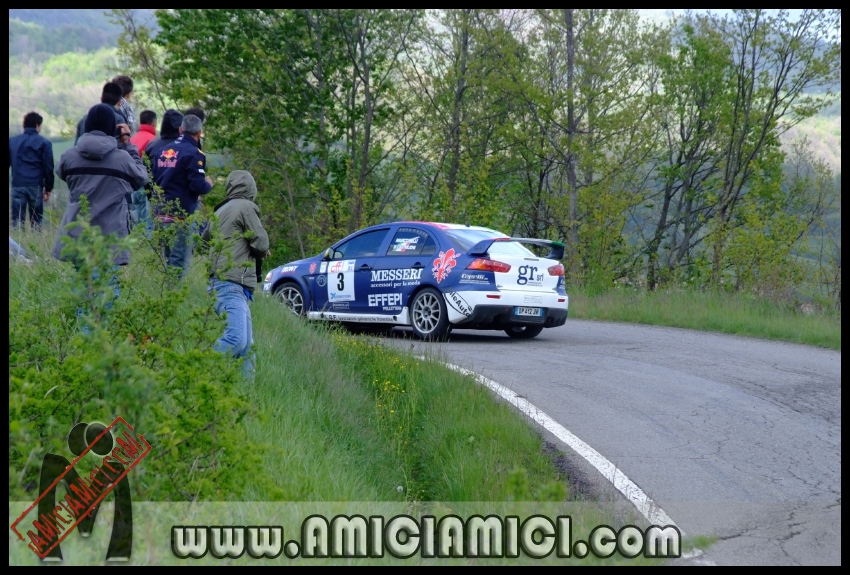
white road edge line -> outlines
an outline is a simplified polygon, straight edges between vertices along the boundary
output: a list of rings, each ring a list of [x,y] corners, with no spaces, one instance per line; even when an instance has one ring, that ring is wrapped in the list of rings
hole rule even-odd
[[[456,365],[443,362],[438,362],[449,369],[470,376],[496,393],[553,434],[591,464],[619,491],[632,503],[651,525],[676,527],[684,538],[685,533],[652,499],[612,463],[590,446],[538,408],[511,390],[484,376]],[[681,559],[693,559],[704,554],[702,550],[696,548],[682,554]],[[711,560],[699,560],[698,563],[704,565],[715,565]],[[425,356],[417,356],[417,359],[426,360]]]
[[[454,371],[470,376],[493,391],[506,400],[569,446],[592,465],[624,495],[652,525],[667,526],[674,526],[684,535],[681,529],[668,515],[616,466],[591,447],[534,405],[511,390],[477,373],[449,363],[443,363],[444,366]],[[426,359],[420,355],[419,359]]]

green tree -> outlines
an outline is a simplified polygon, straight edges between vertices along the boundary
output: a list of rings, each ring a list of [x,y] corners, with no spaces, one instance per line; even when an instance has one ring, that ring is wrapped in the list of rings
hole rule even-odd
[[[724,118],[725,132],[723,147],[721,183],[711,230],[712,282],[719,285],[723,270],[723,252],[734,224],[736,207],[746,187],[755,176],[760,157],[773,157],[772,152],[780,147],[779,135],[829,104],[837,97],[830,88],[840,77],[840,10],[806,9],[795,20],[783,9],[772,15],[761,9],[736,9],[732,16],[720,18],[711,15],[697,18],[713,20],[730,44],[734,74],[734,92],[729,115]],[[826,88],[825,94],[816,96],[807,92],[814,88]]]

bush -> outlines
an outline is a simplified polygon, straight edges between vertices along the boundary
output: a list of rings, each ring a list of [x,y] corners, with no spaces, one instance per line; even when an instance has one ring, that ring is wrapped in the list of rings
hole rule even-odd
[[[9,372],[10,388],[10,499],[33,498],[38,479],[41,460],[47,451],[68,456],[67,435],[77,422],[110,422],[120,415],[150,442],[153,451],[132,473],[133,499],[150,500],[238,500],[249,483],[264,482],[252,471],[260,464],[264,446],[248,442],[238,423],[256,411],[239,392],[240,363],[212,349],[223,330],[223,320],[214,313],[213,300],[189,289],[189,282],[176,282],[176,273],[161,264],[157,235],[148,240],[141,230],[122,240],[107,235],[81,221],[81,236],[65,248],[65,255],[75,258],[76,267],[44,257],[30,265],[10,260]],[[116,298],[112,281],[112,255],[115,248],[132,250],[132,263],[116,272],[120,294]]]

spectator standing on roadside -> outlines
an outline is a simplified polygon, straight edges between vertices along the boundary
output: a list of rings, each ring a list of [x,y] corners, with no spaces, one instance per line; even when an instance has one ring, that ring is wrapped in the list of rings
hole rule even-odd
[[[54,185],[54,156],[51,142],[40,135],[43,117],[33,111],[26,114],[23,119],[24,132],[9,139],[9,165],[11,169],[11,211],[12,227],[25,226],[26,215],[28,212],[31,228],[36,229],[41,226],[43,215],[43,202],[48,201]]]
[[[112,134],[114,137],[119,135],[118,130],[125,126],[124,132],[130,133],[129,123],[125,115],[118,108],[122,98],[123,90],[117,83],[111,82],[107,82],[102,89],[101,102],[102,103],[112,106],[114,110],[116,122],[116,133]],[[78,123],[76,132],[75,145],[78,141],[85,131],[84,127],[87,116],[83,116]]]
[[[184,116],[187,115],[192,114],[197,116],[201,119],[202,123],[206,123],[205,117],[206,119],[205,112],[202,108],[198,107],[193,107],[188,109],[184,112]],[[204,137],[199,142],[199,149],[203,150],[204,146]]]
[[[132,97],[134,86],[133,80],[129,76],[123,75],[118,75],[110,81],[117,84],[122,87],[122,97],[118,104],[118,108],[125,117],[130,128],[130,134],[134,136],[138,129],[134,110],[129,102]]]
[[[207,225],[202,238],[208,243],[215,238],[223,241],[223,245],[210,249],[210,284],[207,292],[216,296],[215,312],[220,316],[224,313],[227,321],[223,336],[216,343],[215,349],[245,360],[243,367],[247,375],[253,375],[252,339],[252,320],[249,306],[256,286],[262,279],[259,274],[261,260],[269,254],[269,239],[260,219],[260,210],[256,204],[257,186],[253,176],[246,170],[235,170],[226,178],[226,198],[215,207],[216,224]]]
[[[180,127],[182,122],[183,116],[179,111],[172,109],[165,110],[160,126],[159,135],[153,138],[145,147],[144,154],[148,159],[150,180],[146,187],[149,209],[156,203],[161,201],[162,197],[154,196],[155,191],[154,186],[155,180],[154,175],[157,159],[163,148],[167,146],[173,146],[180,134]]]
[[[184,116],[192,114],[198,116],[203,124],[204,123],[206,118],[205,111],[199,107],[191,107],[184,111]],[[206,229],[208,222],[204,221],[200,224],[199,233],[202,235]],[[202,138],[198,142],[198,148],[203,151],[204,147],[204,138],[202,134]],[[199,209],[202,209],[203,203],[203,198],[200,198]]]
[[[141,112],[139,119],[140,121],[139,130],[130,139],[130,143],[136,146],[141,157],[146,147],[156,136],[156,124],[157,116],[155,112],[150,110],[145,110]],[[134,223],[144,223],[148,232],[150,232],[152,225],[149,213],[149,204],[146,189],[142,187],[132,193],[130,209],[131,218]]]
[[[174,235],[164,244],[164,253],[169,265],[181,269],[180,278],[184,278],[189,268],[193,244],[192,237],[196,231],[194,225],[188,225],[185,220],[197,210],[200,197],[210,192],[214,183],[205,173],[206,161],[205,156],[198,146],[202,131],[202,122],[196,115],[188,115],[183,117],[180,128],[181,136],[170,145],[157,146],[158,155],[151,155],[151,171],[156,184],[163,190],[162,197],[154,201],[155,224],[163,229],[174,228]]]
[[[150,159],[152,172],[153,172],[154,164],[163,147],[173,145],[179,137],[183,116],[179,111],[172,109],[165,110],[165,112],[160,125],[159,136],[149,141],[145,148],[144,153]]]
[[[140,122],[138,131],[130,137],[130,142],[136,146],[141,156],[147,146],[156,136],[156,128],[157,114],[151,110],[143,110],[140,115]]]
[[[202,123],[205,122],[205,112],[202,108],[198,107],[193,107],[184,111],[184,116],[192,114],[197,116],[201,119]]]
[[[56,175],[69,185],[69,204],[65,212],[53,250],[53,257],[65,261],[62,251],[66,242],[75,240],[80,234],[79,227],[65,228],[77,220],[81,208],[80,199],[85,196],[88,202],[88,219],[92,225],[98,227],[104,236],[115,232],[120,239],[129,234],[129,216],[126,198],[135,190],[143,186],[148,181],[148,173],[136,147],[129,143],[129,137],[125,131],[125,138],[115,138],[116,127],[114,108],[107,104],[98,104],[90,109],[86,117],[84,131],[77,144],[63,153],[56,169]],[[117,250],[114,256],[111,282],[118,296],[117,267],[129,264],[129,252]],[[75,266],[80,265],[72,259]]]

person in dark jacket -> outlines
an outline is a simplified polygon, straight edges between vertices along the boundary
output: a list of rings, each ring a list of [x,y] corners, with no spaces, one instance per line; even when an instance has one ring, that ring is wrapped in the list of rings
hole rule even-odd
[[[168,109],[164,114],[161,123],[158,137],[155,137],[149,141],[144,150],[145,155],[149,158],[152,166],[164,146],[172,145],[180,135],[180,128],[183,118],[183,114],[176,110],[172,109]]]
[[[126,119],[130,129],[131,137],[137,133],[138,127],[136,123],[136,119],[135,112],[130,102],[133,93],[134,83],[130,77],[125,75],[117,75],[110,81],[117,84],[122,87],[122,97],[116,107]]]
[[[202,237],[207,243],[215,239],[223,240],[220,244],[210,248],[210,284],[207,291],[216,295],[215,311],[220,315],[225,314],[227,322],[223,336],[216,342],[216,349],[239,358],[245,358],[244,369],[247,375],[254,373],[250,347],[253,342],[251,315],[249,305],[257,284],[262,279],[258,277],[261,259],[269,255],[269,239],[260,219],[260,211],[255,202],[257,191],[255,180],[249,172],[244,170],[235,170],[226,178],[226,198],[215,207],[216,222],[212,225],[207,225]]]
[[[68,226],[77,220],[80,209],[80,198],[85,195],[88,201],[89,220],[92,225],[98,227],[104,235],[115,233],[121,239],[129,234],[129,215],[127,199],[132,192],[146,184],[148,180],[147,170],[134,145],[116,139],[114,135],[116,130],[114,108],[106,104],[98,104],[90,109],[86,117],[84,133],[76,145],[63,152],[55,174],[69,185],[69,204],[64,215],[54,247],[53,256],[64,261],[63,249],[66,242],[76,239],[80,233],[79,227]],[[125,251],[115,252],[114,264],[119,266],[129,264],[129,253]]]
[[[118,84],[114,82],[107,82],[102,89],[101,102],[110,106],[114,109],[116,124],[116,134],[109,134],[117,136],[118,129],[123,129],[123,133],[131,133],[129,121],[120,109],[120,105],[123,98],[123,88]],[[85,127],[86,115],[78,121],[75,141],[75,145],[85,131]],[[125,144],[129,137],[129,135],[125,140]]]
[[[23,120],[24,133],[9,139],[9,165],[11,169],[11,216],[13,229],[25,224],[25,212],[29,214],[30,225],[35,229],[41,225],[43,214],[43,202],[49,200],[54,184],[54,160],[52,143],[40,134],[43,117],[34,111],[26,114]]]
[[[154,181],[162,190],[162,197],[154,200],[155,224],[162,228],[175,227],[173,236],[167,240],[164,246],[165,256],[170,266],[181,269],[180,278],[184,278],[189,268],[192,250],[192,237],[195,232],[194,226],[186,225],[185,220],[197,210],[200,197],[210,192],[214,183],[205,173],[206,159],[204,154],[198,147],[202,129],[202,122],[197,116],[189,115],[182,117],[180,137],[170,145],[157,146],[159,153],[151,156],[151,169]]]
[[[205,112],[202,108],[195,106],[197,107],[192,107],[184,111],[184,116],[189,114],[195,115],[200,118],[202,124],[206,124],[206,116]],[[200,139],[199,142],[199,149],[203,150],[204,139]]]

